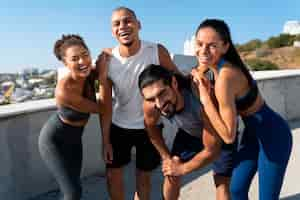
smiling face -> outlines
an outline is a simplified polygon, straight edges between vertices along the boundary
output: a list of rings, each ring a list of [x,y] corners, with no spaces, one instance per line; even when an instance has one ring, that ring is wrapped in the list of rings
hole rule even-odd
[[[73,45],[68,47],[64,50],[63,63],[64,63],[66,67],[68,67],[71,72],[75,77],[84,78],[88,76],[90,74],[91,70],[92,59],[91,59],[89,51],[87,49],[80,45]]]
[[[163,116],[167,117],[171,117],[175,114],[177,105],[178,103],[178,96],[175,88],[177,83],[174,84],[175,79],[173,79],[172,82],[172,86],[171,86],[164,84],[163,80],[160,80],[153,83],[147,86],[142,89],[142,94],[146,102],[153,105]]]
[[[224,42],[216,31],[212,28],[208,27],[204,27],[199,30],[196,36],[195,47],[195,53],[197,57],[199,64],[199,65],[206,66],[216,66],[222,57],[227,51],[229,47],[229,43]]]
[[[138,35],[140,28],[140,23],[137,19],[132,13],[125,9],[121,9],[121,10],[114,11],[112,15],[112,32],[113,36],[117,39],[119,43],[125,46],[130,46],[135,42],[139,41],[139,35]]]

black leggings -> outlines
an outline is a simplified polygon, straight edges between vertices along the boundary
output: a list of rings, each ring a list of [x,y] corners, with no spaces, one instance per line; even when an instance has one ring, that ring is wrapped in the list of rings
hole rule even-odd
[[[45,163],[51,172],[54,176],[59,185],[61,191],[63,195],[63,200],[79,200],[81,196],[82,190],[80,182],[80,174],[82,166],[82,141],[81,139],[84,127],[77,127],[66,124],[61,121],[57,114],[54,114],[47,122],[43,127],[40,134],[39,139],[39,148],[40,154]]]

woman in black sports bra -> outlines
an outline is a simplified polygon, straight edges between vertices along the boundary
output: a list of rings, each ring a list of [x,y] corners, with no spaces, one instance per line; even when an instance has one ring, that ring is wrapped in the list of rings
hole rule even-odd
[[[89,119],[90,113],[103,113],[103,107],[96,102],[94,81],[101,78],[100,70],[92,69],[92,61],[89,50],[81,37],[77,35],[63,35],[61,39],[57,40],[54,47],[54,52],[56,56],[68,69],[68,73],[57,82],[55,93],[55,98],[57,106],[57,112],[51,116],[42,129],[39,138],[39,148],[41,156],[47,166],[57,181],[63,196],[63,200],[79,200],[81,196],[80,174],[82,165],[82,136],[85,126]],[[107,57],[104,53],[102,61],[99,66],[104,68],[107,63]]]
[[[269,107],[267,105],[259,92],[256,81],[252,77],[247,68],[242,61],[233,44],[231,38],[229,28],[224,21],[216,19],[208,19],[201,23],[196,32],[195,52],[199,63],[198,70],[194,70],[192,74],[199,90],[201,101],[208,116],[216,130],[225,143],[234,143],[236,136],[237,114],[241,115],[245,125],[244,134],[236,156],[235,157],[234,171],[231,180],[230,193],[233,200],[241,200],[248,199],[248,192],[253,177],[258,170],[259,177],[259,200],[274,200],[279,199],[279,195],[292,147],[292,138],[290,129],[286,121]],[[214,92],[217,100],[218,106],[214,105],[210,93],[211,87],[209,81],[204,77],[203,72],[208,68],[213,71],[215,79]]]

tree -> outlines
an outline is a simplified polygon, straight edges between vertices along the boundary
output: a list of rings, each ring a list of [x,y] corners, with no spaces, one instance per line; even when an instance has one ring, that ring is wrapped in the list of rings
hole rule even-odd
[[[278,48],[286,46],[292,46],[294,42],[296,37],[295,35],[285,34],[280,34],[279,36],[275,37],[270,37],[266,42],[269,48]]]
[[[263,43],[262,42],[262,41],[258,39],[253,39],[255,40],[250,40],[250,41],[242,45],[237,44],[236,47],[239,51],[243,52],[244,51],[251,51],[261,47]]]
[[[276,64],[266,60],[256,59],[249,59],[244,62],[249,66],[251,70],[255,71],[270,70],[276,70],[280,68],[276,65]]]

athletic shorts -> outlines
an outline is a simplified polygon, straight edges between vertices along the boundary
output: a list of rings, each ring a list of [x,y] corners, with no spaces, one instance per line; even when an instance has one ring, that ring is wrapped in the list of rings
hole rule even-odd
[[[192,136],[181,129],[179,129],[174,140],[173,146],[172,149],[172,155],[177,155],[175,156],[181,157],[180,158],[182,162],[186,162],[192,159],[198,152],[202,151],[204,147],[201,138],[199,138]],[[216,175],[228,177],[231,177],[233,169],[233,167],[234,145],[222,145],[222,149],[219,158],[212,163],[212,168],[215,176]]]
[[[160,163],[160,156],[158,152],[150,141],[150,140],[145,129],[127,129],[119,127],[112,123],[110,131],[110,141],[112,145],[113,151],[113,160],[111,164],[105,165],[109,168],[118,168],[122,167],[127,164],[131,161],[131,150],[134,145],[136,149],[136,168],[145,171],[150,171],[156,168]]]

